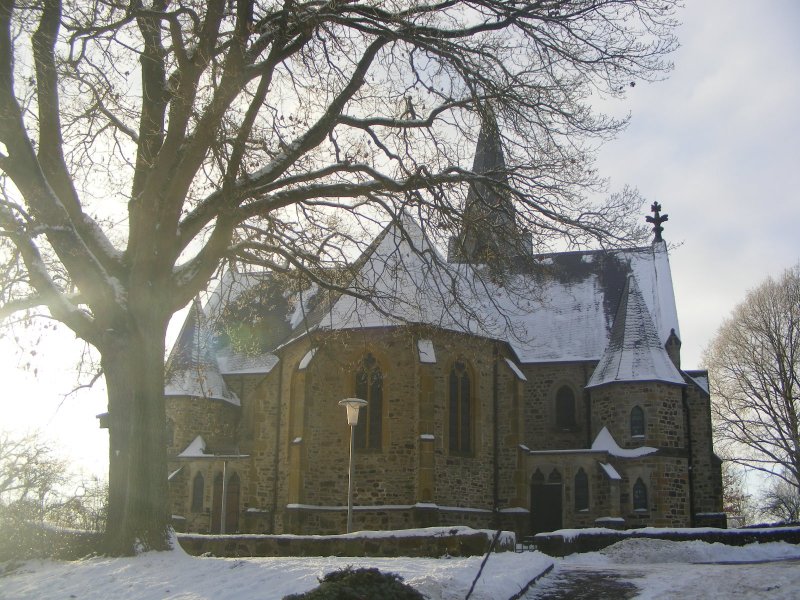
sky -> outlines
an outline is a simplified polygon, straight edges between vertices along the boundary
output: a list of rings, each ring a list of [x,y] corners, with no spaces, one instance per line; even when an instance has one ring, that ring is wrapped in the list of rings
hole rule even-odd
[[[724,319],[752,288],[800,262],[800,198],[796,188],[800,167],[800,9],[796,0],[689,0],[680,17],[683,23],[678,31],[681,47],[672,57],[675,67],[667,80],[630,88],[627,99],[614,108],[621,113],[632,112],[631,126],[617,139],[601,148],[598,165],[616,190],[626,184],[636,187],[648,202],[643,208],[643,219],[651,202],[658,201],[669,216],[663,236],[672,247],[670,257],[682,338],[682,367],[700,368],[702,352]],[[9,334],[0,341],[0,429],[41,430],[45,437],[53,439],[64,456],[89,472],[103,474],[107,467],[107,433],[98,428],[95,415],[106,410],[103,384],[63,397],[74,385],[73,369],[82,347],[69,332],[47,330],[37,344],[20,349]]]

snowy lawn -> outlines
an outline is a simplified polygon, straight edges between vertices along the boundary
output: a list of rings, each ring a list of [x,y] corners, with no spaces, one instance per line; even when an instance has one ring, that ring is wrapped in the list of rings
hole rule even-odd
[[[0,600],[36,599],[41,600],[108,600],[271,600],[315,588],[323,574],[348,566],[376,568],[401,575],[405,581],[433,600],[464,599],[483,557],[439,559],[407,558],[244,558],[240,559],[192,557],[179,550],[165,553],[149,553],[133,558],[92,558],[74,562],[30,561],[0,580]],[[533,578],[553,563],[553,559],[539,553],[500,553],[492,555],[471,598],[486,600],[510,597],[517,593]]]
[[[38,599],[119,600],[237,600],[274,599],[313,588],[324,573],[347,566],[367,566],[398,574],[432,600],[464,598],[480,565],[481,557],[441,559],[401,558],[254,558],[236,559],[191,557],[180,551],[120,559],[94,558],[73,562],[29,561],[0,579],[0,600]],[[735,547],[696,541],[678,542],[650,539],[628,539],[598,552],[554,559],[536,552],[495,554],[491,558],[472,598],[498,600],[511,597],[551,563],[556,562],[556,569],[533,587],[530,597],[534,598],[553,589],[559,578],[575,572],[606,571],[634,584],[640,591],[637,598],[748,598],[793,599],[800,597],[800,547],[782,542]],[[737,564],[703,564],[726,562]]]

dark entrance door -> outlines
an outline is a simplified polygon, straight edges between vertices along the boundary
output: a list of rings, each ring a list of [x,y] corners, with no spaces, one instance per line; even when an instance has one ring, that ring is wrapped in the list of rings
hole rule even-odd
[[[551,531],[562,528],[562,484],[533,484],[531,487],[531,533],[535,534],[540,532]]]
[[[234,533],[238,530],[240,491],[240,480],[237,474],[235,473],[228,478],[225,492],[226,496],[225,509],[225,533]],[[216,534],[221,533],[222,506],[223,484],[223,477],[222,473],[218,473],[215,478],[213,484],[212,516],[211,529],[211,533]]]

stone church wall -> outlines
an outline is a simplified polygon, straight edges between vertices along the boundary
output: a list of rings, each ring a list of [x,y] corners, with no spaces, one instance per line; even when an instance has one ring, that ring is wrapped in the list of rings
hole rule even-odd
[[[504,344],[465,335],[407,327],[312,334],[281,349],[281,360],[267,376],[226,377],[229,386],[243,400],[240,408],[222,402],[168,397],[167,414],[174,423],[171,456],[183,450],[199,432],[212,450],[236,447],[251,458],[235,467],[241,480],[241,529],[257,533],[341,533],[345,528],[349,431],[339,399],[355,396],[355,373],[366,352],[375,356],[383,377],[382,441],[380,449],[360,449],[355,452],[354,525],[356,529],[400,529],[410,527],[464,525],[492,528],[499,519],[492,512],[496,494],[503,526],[528,535],[532,475],[537,464],[546,469],[558,468],[562,477],[563,526],[571,527],[595,526],[599,519],[624,517],[626,526],[688,526],[689,512],[686,445],[687,432],[681,387],[655,383],[630,383],[602,386],[587,393],[582,390],[594,367],[590,362],[522,365],[527,381],[521,381],[503,359],[512,354]],[[687,390],[695,468],[694,512],[714,512],[719,506],[718,468],[712,456],[708,397],[691,385]],[[214,468],[211,461],[196,464],[173,460],[171,467],[184,466],[170,484],[172,512],[183,517],[187,531],[208,531]],[[470,372],[473,419],[471,451],[462,455],[449,450],[449,371],[456,360],[465,361]],[[588,448],[602,425],[606,425],[622,448],[654,446],[663,453],[634,460],[609,458],[623,478],[612,482],[599,466],[597,454],[573,452]],[[556,393],[565,385],[575,394],[575,426],[567,428],[556,426]],[[190,513],[192,476],[201,469],[206,477],[204,512]],[[589,475],[589,510],[575,509],[574,478],[580,467]],[[632,510],[632,487],[639,476],[648,484],[648,510]],[[646,435],[641,439],[630,436],[630,410],[637,404],[645,411]],[[417,339],[433,341],[436,363],[420,362]],[[312,347],[317,351],[304,370],[297,367]],[[550,452],[549,457],[533,459],[525,449]]]
[[[165,408],[168,424],[168,428],[172,428],[172,444],[168,444],[168,456],[172,457],[182,452],[200,433],[210,448],[228,448],[236,438],[236,432],[239,424],[240,408],[224,401],[202,399],[191,397],[166,397]]]
[[[721,464],[713,452],[713,447],[710,405],[710,397],[702,390],[694,385],[689,385],[686,390],[692,438],[692,443],[694,510],[695,514],[702,513],[718,513],[722,511],[722,497]]]
[[[592,372],[593,365],[586,363],[545,363],[547,364],[524,365],[523,369],[528,381],[524,384],[523,405],[524,429],[522,443],[532,450],[587,448],[590,442],[587,426],[586,400],[583,389]],[[573,391],[575,399],[575,415],[574,426],[567,428],[558,427],[556,421],[556,395],[559,389],[565,385]]]
[[[663,448],[682,449],[686,447],[686,435],[682,403],[682,390],[680,386],[649,382],[647,383],[619,383],[602,386],[591,390],[592,421],[592,439],[605,425],[621,448],[633,448],[644,446]],[[636,405],[644,410],[645,433],[643,437],[632,437],[631,432],[631,411]]]

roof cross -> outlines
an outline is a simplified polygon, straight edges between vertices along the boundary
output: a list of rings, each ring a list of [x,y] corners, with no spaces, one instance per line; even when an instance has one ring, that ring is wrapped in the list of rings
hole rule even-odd
[[[646,222],[654,224],[653,231],[655,235],[653,242],[663,242],[661,234],[663,231],[662,223],[668,220],[668,214],[661,215],[660,212],[662,207],[658,202],[654,202],[651,206],[651,212],[653,212],[655,216],[646,216]]]

